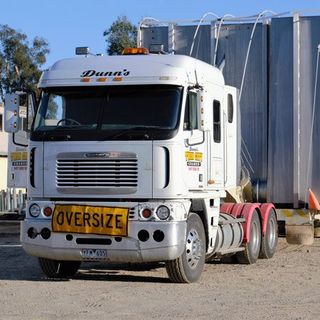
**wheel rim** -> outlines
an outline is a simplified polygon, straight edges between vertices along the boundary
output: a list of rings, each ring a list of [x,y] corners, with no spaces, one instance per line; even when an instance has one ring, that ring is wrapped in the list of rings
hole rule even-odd
[[[276,226],[275,221],[272,217],[270,220],[269,218],[269,229],[270,231],[268,236],[267,241],[269,248],[273,248],[275,246],[276,238]]]
[[[202,245],[201,240],[198,233],[195,229],[190,229],[187,237],[186,250],[186,254],[187,262],[190,268],[192,269],[196,268],[203,254],[202,251]]]
[[[252,224],[251,235],[251,239],[250,241],[252,244],[251,248],[254,253],[258,253],[260,249],[260,248],[259,227],[258,223],[255,221],[254,220]]]

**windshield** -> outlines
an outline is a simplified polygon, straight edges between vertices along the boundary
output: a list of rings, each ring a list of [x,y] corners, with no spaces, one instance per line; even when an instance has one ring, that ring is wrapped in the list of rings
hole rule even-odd
[[[182,93],[182,87],[174,86],[111,86],[109,87],[100,87],[54,88],[48,89],[43,92],[38,111],[34,122],[31,139],[36,140],[53,139],[84,140],[117,139],[166,139],[172,137],[177,129],[180,112]]]

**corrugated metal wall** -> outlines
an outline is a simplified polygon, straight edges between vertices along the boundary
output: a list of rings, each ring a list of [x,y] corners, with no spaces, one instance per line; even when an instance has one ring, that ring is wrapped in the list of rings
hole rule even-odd
[[[250,52],[250,59],[247,66],[241,101],[241,115],[242,149],[247,148],[252,160],[251,165],[253,170],[251,174],[252,179],[264,181],[267,179],[267,143],[268,133],[267,129],[268,121],[268,111],[267,104],[268,100],[267,81],[266,75],[267,71],[267,27],[260,24],[256,28]],[[251,24],[240,24],[242,25],[226,26],[221,28],[218,46],[217,63],[225,59],[225,66],[223,70],[226,83],[233,86],[240,88],[248,45],[253,25]]]
[[[298,200],[303,202],[306,197],[306,189],[309,185],[320,199],[320,136],[319,132],[320,116],[320,85],[318,80],[317,93],[317,97],[315,105],[315,120],[314,131],[311,133],[313,102],[316,70],[317,48],[320,43],[320,17],[296,17],[294,23],[295,38],[294,49],[296,53],[294,64],[296,71],[294,75],[298,84],[296,88],[296,100],[294,105],[297,116],[298,116],[299,130],[295,137],[294,143],[299,145],[298,151],[295,157],[298,157],[299,162],[295,169],[299,174],[295,182],[296,191],[298,194]],[[311,144],[311,159],[309,160],[310,142]],[[310,162],[310,171],[307,167]]]
[[[296,17],[273,18],[268,24],[258,24],[254,35],[250,52],[241,100],[242,149],[248,149],[253,170],[251,174],[253,181],[267,182],[266,193],[267,200],[279,204],[292,205],[296,207],[302,206],[305,201],[308,187],[312,188],[320,200],[320,78],[318,82],[314,131],[310,140],[313,101],[317,54],[317,47],[320,42],[320,17]],[[240,88],[244,65],[253,23],[237,23],[223,25],[220,32],[217,55],[217,65],[225,61],[223,71],[227,84]],[[196,26],[174,26],[174,37],[168,37],[168,27],[151,27],[142,29],[142,44],[147,47],[151,44],[164,43],[166,51],[173,47],[176,54],[189,54]],[[195,42],[192,56],[212,64],[217,30],[213,25],[201,26]],[[310,141],[312,145],[311,161],[309,161]]]
[[[294,191],[293,184],[294,178],[293,155],[293,52],[293,18],[272,19],[272,28],[270,28],[269,67],[269,105],[268,168],[268,179],[267,186],[268,200],[278,203],[293,203],[294,199],[293,193]]]
[[[210,26],[206,25],[201,27],[198,33],[194,46],[192,53],[192,56],[204,61],[210,63],[211,49],[210,32],[211,34]],[[175,29],[175,54],[182,54],[189,55],[193,39],[194,34],[196,30],[196,26],[177,26]]]
[[[169,51],[168,46],[169,41],[168,36],[168,27],[164,27],[158,26],[160,27],[153,27],[143,28],[142,31],[142,40],[143,46],[149,47],[152,44],[163,44],[164,46],[164,51],[167,52]]]

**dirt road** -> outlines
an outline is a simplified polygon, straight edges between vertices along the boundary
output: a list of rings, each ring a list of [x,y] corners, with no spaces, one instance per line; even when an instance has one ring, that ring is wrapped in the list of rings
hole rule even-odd
[[[284,238],[280,239],[277,253],[272,260],[259,260],[257,264],[247,266],[243,265],[215,263],[206,264],[201,280],[194,284],[173,284],[169,282],[162,264],[136,265],[105,265],[95,263],[83,264],[80,271],[71,281],[53,281],[46,279],[38,266],[36,259],[25,254],[19,244],[19,237],[13,230],[5,234],[0,228],[0,319],[155,319],[238,319],[320,319],[320,238],[311,247],[288,245]]]

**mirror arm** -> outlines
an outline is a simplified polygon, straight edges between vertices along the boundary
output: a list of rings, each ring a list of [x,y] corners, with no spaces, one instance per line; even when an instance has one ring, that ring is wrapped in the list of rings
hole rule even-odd
[[[194,146],[203,144],[205,141],[205,133],[206,132],[202,131],[202,141],[195,143],[189,143],[189,139],[186,139],[186,145],[189,146]]]
[[[21,144],[16,142],[15,139],[15,133],[12,133],[12,140],[14,145],[24,147],[28,147],[28,145]]]

